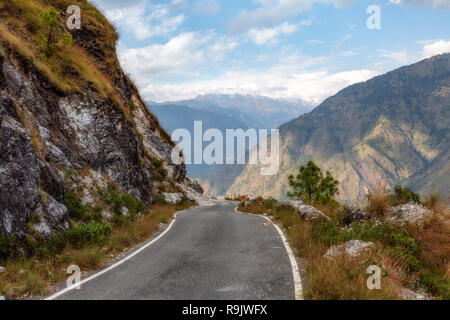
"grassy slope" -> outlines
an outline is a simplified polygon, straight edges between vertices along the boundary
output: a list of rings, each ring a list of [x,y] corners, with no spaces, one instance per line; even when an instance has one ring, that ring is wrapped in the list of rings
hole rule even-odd
[[[53,89],[63,95],[81,93],[89,87],[95,89],[101,98],[105,99],[111,106],[121,109],[125,117],[132,121],[132,111],[130,107],[133,103],[127,96],[116,84],[122,82],[124,78],[133,89],[135,95],[139,98],[139,94],[134,83],[123,73],[116,54],[116,44],[118,36],[114,28],[97,8],[86,0],[49,0],[0,0],[0,54],[7,56],[18,55],[32,62],[45,78],[53,85]],[[65,22],[67,18],[61,13],[60,20],[60,27],[72,34],[74,40],[71,45],[65,46],[57,44],[53,54],[48,58],[40,45],[39,33],[42,29],[40,14],[50,8],[50,4],[59,12],[64,13],[69,6],[75,4],[80,7],[82,15],[82,28],[78,31],[72,31],[66,30]],[[163,139],[173,144],[170,137],[160,125],[156,117],[145,108],[144,112],[153,120]]]
[[[414,289],[418,286],[423,287],[431,294],[442,299],[450,299],[450,221],[440,205],[429,204],[436,214],[421,226],[411,225],[400,226],[389,223],[374,224],[370,222],[353,224],[351,230],[342,229],[342,221],[345,216],[345,210],[338,206],[319,206],[318,208],[332,218],[332,222],[322,221],[309,222],[301,219],[295,209],[288,205],[279,205],[275,200],[265,200],[262,209],[257,202],[247,207],[239,207],[240,211],[251,213],[266,213],[283,227],[294,250],[304,263],[305,276],[304,289],[306,299],[328,300],[381,299],[399,299],[399,287],[409,287]],[[354,239],[374,242],[377,247],[356,258],[351,258],[345,255],[332,259],[325,259],[324,255],[330,247]],[[369,265],[382,266],[382,290],[368,290],[366,283],[368,276],[365,271]],[[382,205],[385,211],[388,206],[386,198],[382,197]]]

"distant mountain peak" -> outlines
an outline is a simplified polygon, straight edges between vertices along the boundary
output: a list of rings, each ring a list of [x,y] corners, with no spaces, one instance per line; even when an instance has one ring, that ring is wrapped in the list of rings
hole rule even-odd
[[[264,178],[260,176],[258,168],[248,166],[235,181],[229,192],[279,197],[285,195],[287,188],[287,176],[297,170],[299,166],[312,159],[322,167],[332,172],[340,181],[340,192],[343,199],[358,202],[364,201],[365,192],[380,182],[389,186],[397,184],[408,185],[420,192],[440,191],[445,194],[450,194],[450,54],[441,54],[395,70],[361,83],[355,84],[344,89],[335,95],[327,99],[310,113],[302,115],[280,127],[281,143],[281,164],[280,173],[276,176]]]

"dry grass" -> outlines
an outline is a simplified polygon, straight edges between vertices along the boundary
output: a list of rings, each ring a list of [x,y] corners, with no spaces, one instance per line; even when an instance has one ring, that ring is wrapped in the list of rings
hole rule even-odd
[[[289,206],[281,206],[261,209],[258,204],[253,204],[247,207],[240,207],[240,211],[251,213],[266,213],[285,229],[290,243],[295,252],[303,261],[306,279],[304,286],[304,295],[306,299],[323,300],[348,300],[359,299],[366,300],[397,299],[395,290],[396,285],[400,280],[394,277],[383,277],[381,290],[369,290],[366,285],[367,277],[366,271],[368,266],[372,264],[383,265],[387,268],[394,269],[394,264],[388,259],[386,254],[372,252],[356,259],[343,256],[333,259],[325,259],[324,255],[328,248],[318,240],[314,232],[312,223],[302,220],[293,208]],[[335,205],[320,207],[337,217],[339,210]]]
[[[374,259],[375,254],[369,254],[356,258],[352,258],[344,255],[331,259],[327,259],[320,255],[316,255],[310,258],[306,266],[308,286],[306,292],[307,298],[317,300],[387,300],[398,299],[395,279],[387,276],[386,270],[382,279],[382,285],[380,290],[369,290],[367,287],[367,279],[369,275],[365,272],[371,264],[380,265],[379,259]]]
[[[103,53],[104,58],[101,62],[104,66],[101,72],[99,68],[99,61],[95,61],[86,50],[75,43],[69,46],[59,46],[52,56],[46,58],[38,44],[38,33],[41,27],[40,22],[40,14],[49,7],[49,2],[40,0],[16,0],[11,3],[10,1],[0,0],[0,13],[8,18],[0,22],[0,40],[5,48],[33,62],[36,67],[46,76],[49,81],[66,94],[83,91],[89,83],[93,84],[101,97],[105,98],[109,97],[121,107],[121,102],[113,88],[114,76],[119,75],[120,66],[117,60],[115,47],[117,35],[114,29],[96,8],[91,5],[86,1],[80,1],[76,4],[82,8],[84,27],[96,34],[94,40]],[[64,11],[72,2],[67,0],[51,1],[52,6],[56,7],[59,11]],[[64,27],[64,17],[61,17],[61,26]]]
[[[241,211],[252,213],[266,213],[285,229],[290,243],[297,255],[302,259],[306,278],[304,290],[305,298],[322,300],[361,299],[365,300],[398,299],[401,288],[423,286],[438,298],[448,299],[449,289],[450,259],[450,232],[448,214],[441,210],[446,205],[434,200],[431,207],[436,213],[421,225],[410,225],[393,229],[390,225],[381,225],[377,231],[371,227],[364,229],[352,228],[356,239],[372,238],[376,245],[375,248],[356,258],[351,258],[345,255],[328,260],[324,256],[331,244],[340,244],[348,240],[340,225],[342,208],[330,204],[317,207],[332,218],[332,222],[310,222],[302,220],[293,208],[285,205],[260,208],[256,203],[246,207],[240,207]],[[368,290],[366,283],[368,276],[366,270],[369,265],[376,265],[382,267],[382,290]],[[373,210],[383,216],[390,205],[390,200],[385,190],[381,189],[371,198]]]
[[[367,200],[366,211],[372,215],[378,218],[383,218],[387,210],[391,205],[391,197],[387,190],[386,185],[378,185],[367,194]]]
[[[166,223],[171,220],[175,212],[191,207],[191,202],[180,205],[159,204],[153,206],[150,213],[136,217],[134,221],[116,227],[106,243],[97,245],[89,245],[85,247],[76,248],[69,245],[59,254],[47,257],[34,257],[8,261],[3,265],[7,270],[0,274],[0,294],[9,299],[20,299],[47,294],[53,285],[63,281],[67,278],[66,270],[69,265],[78,265],[82,271],[86,272],[94,270],[106,265],[113,259],[125,251],[146,240],[159,231],[161,222]]]

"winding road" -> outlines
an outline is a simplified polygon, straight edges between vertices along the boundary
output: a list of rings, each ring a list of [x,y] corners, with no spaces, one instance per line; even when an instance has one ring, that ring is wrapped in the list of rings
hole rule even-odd
[[[263,217],[238,213],[234,210],[237,203],[216,200],[213,205],[194,208],[180,213],[162,234],[142,245],[108,268],[86,276],[81,285],[81,289],[67,289],[63,285],[50,299],[81,300],[127,300],[131,299],[146,300],[288,300],[298,298],[298,280],[295,286],[292,260],[278,230],[271,222]]]

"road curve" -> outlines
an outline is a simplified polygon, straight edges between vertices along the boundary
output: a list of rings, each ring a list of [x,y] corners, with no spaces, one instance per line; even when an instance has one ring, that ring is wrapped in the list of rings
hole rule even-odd
[[[75,300],[101,300],[105,299],[120,300],[136,299],[141,300],[207,300],[214,299],[247,300],[266,299],[289,300],[295,297],[293,275],[288,255],[279,234],[272,224],[261,217],[236,213],[234,209],[236,204],[231,202],[217,201],[214,205],[194,208],[179,214],[171,229],[157,241],[120,265],[83,284],[80,290],[70,290],[56,299]]]

